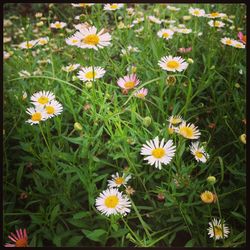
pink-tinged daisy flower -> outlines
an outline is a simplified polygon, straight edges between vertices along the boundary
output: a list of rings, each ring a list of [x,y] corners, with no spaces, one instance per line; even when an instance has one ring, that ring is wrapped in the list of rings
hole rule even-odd
[[[85,48],[98,50],[98,48],[102,48],[110,45],[111,35],[107,32],[105,33],[103,28],[100,32],[97,33],[97,28],[93,26],[91,27],[80,29],[80,31],[75,33],[74,36],[80,40],[80,43],[75,45],[81,48]]]
[[[189,10],[189,14],[191,14],[191,15],[200,17],[205,16],[205,11],[202,9],[198,8],[194,8],[190,7]]]
[[[108,180],[108,187],[111,188],[118,188],[123,185],[126,187],[128,180],[131,179],[131,175],[126,175],[124,172],[122,176],[121,177],[117,171],[115,175],[114,173],[111,177],[112,177],[112,180]]]
[[[104,10],[105,10],[113,11],[121,8],[125,5],[124,4],[120,4],[115,3],[111,4],[105,4],[104,6]]]
[[[199,139],[201,133],[200,132],[198,128],[193,124],[189,123],[187,125],[185,120],[184,122],[181,123],[178,128],[176,132],[183,136],[184,137],[188,139]]]
[[[188,67],[188,63],[182,58],[181,57],[165,56],[166,57],[162,57],[158,63],[158,64],[161,68],[165,70],[174,72],[176,71],[180,72],[184,70]]]
[[[244,34],[241,32],[239,32],[238,35],[238,37],[242,43],[246,44],[246,35],[242,35]]]
[[[215,18],[219,18],[224,17],[227,15],[225,13],[213,12],[212,13],[206,14],[206,17],[214,19]]]
[[[181,47],[183,48],[180,48],[179,47],[178,52],[183,53],[187,53],[191,51],[192,51],[192,47],[185,48]]]
[[[17,229],[15,234],[11,232],[9,236],[7,237],[14,243],[7,243],[3,246],[8,247],[28,247],[28,238],[27,234],[26,229],[19,229],[19,230]]]
[[[122,78],[122,77],[118,79],[117,84],[123,89],[128,90],[133,88],[138,85],[140,81],[137,78],[136,74],[130,74],[132,75],[128,75]]]
[[[62,113],[63,109],[62,105],[57,101],[56,100],[52,100],[50,103],[45,106],[45,110],[47,117],[47,118],[51,118],[52,117],[57,116]]]
[[[77,76],[80,80],[85,81],[93,81],[93,79],[98,79],[103,77],[106,71],[101,67],[82,67],[80,71],[79,71]]]
[[[19,43],[19,47],[23,49],[30,49],[34,47],[38,42],[37,40],[29,40],[31,41],[26,41],[21,43],[20,45]]]
[[[221,28],[225,26],[225,23],[224,23],[220,21],[215,20],[211,20],[207,23],[212,27]]]
[[[88,7],[94,4],[90,3],[82,3],[74,4],[76,3],[72,3],[70,4],[74,7],[78,7],[83,8]]]
[[[157,34],[158,36],[165,39],[166,40],[172,39],[174,33],[175,32],[170,29],[162,29],[158,31]]]
[[[146,88],[142,88],[140,89],[134,93],[134,97],[135,96],[138,98],[144,99],[145,97],[148,93],[148,89]]]
[[[37,40],[38,45],[44,45],[48,43],[49,41],[49,37],[42,37],[38,39]]]
[[[80,39],[77,37],[73,35],[73,36],[70,37],[65,39],[66,43],[69,45],[76,46],[80,44]]]
[[[161,24],[161,20],[157,18],[154,16],[148,16],[148,19],[152,22],[156,23],[157,24]]]
[[[55,23],[51,23],[50,26],[51,28],[60,29],[64,28],[67,24],[65,22],[61,22],[57,21]]]

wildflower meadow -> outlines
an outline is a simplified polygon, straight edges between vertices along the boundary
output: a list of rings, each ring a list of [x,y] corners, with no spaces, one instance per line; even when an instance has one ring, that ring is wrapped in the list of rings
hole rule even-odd
[[[3,247],[73,247],[90,246],[101,247],[243,247],[246,243],[246,19],[246,4],[233,4],[213,3],[207,4],[92,3],[4,3],[3,8],[3,129]]]

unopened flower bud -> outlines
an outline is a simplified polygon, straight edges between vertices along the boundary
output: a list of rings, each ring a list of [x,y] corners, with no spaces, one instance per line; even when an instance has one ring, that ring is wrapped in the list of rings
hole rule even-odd
[[[242,134],[240,137],[241,142],[244,144],[246,144],[246,134]]]
[[[144,118],[143,121],[143,125],[147,127],[151,124],[152,120],[149,116],[148,116]]]
[[[76,122],[75,124],[74,122],[74,129],[78,131],[82,131],[83,128],[80,123]]]
[[[210,176],[207,178],[207,182],[212,185],[216,183],[216,178],[214,176]]]
[[[88,89],[92,88],[92,82],[88,82],[87,81],[86,86]]]

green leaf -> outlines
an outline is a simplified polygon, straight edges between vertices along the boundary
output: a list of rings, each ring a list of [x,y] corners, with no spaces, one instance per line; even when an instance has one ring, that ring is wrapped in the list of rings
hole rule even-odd
[[[23,173],[24,165],[21,165],[18,169],[16,178],[16,182],[18,187],[20,186]]]
[[[56,205],[53,209],[51,213],[50,220],[51,224],[53,224],[56,218],[59,214],[60,210],[60,205],[58,205],[60,204]]]
[[[90,216],[92,214],[90,212],[82,211],[80,212],[79,212],[73,215],[73,219],[75,219],[75,220],[83,218],[87,216]]]
[[[67,241],[66,246],[70,247],[74,246],[78,246],[76,245],[82,240],[83,236],[74,236],[72,237]]]
[[[74,144],[83,145],[85,140],[87,140],[83,137],[76,137],[74,138],[63,136],[63,138]]]
[[[104,235],[108,234],[107,233],[105,230],[101,229],[97,229],[93,231],[91,231],[84,229],[85,230],[81,230],[85,235],[85,236],[91,240],[98,242],[102,242],[104,239]]]
[[[185,245],[185,247],[193,247],[195,243],[195,239],[192,239],[188,241]]]
[[[50,170],[44,169],[42,170],[35,170],[35,171],[37,174],[45,179],[51,179],[49,180],[53,179],[53,177],[49,171]]]

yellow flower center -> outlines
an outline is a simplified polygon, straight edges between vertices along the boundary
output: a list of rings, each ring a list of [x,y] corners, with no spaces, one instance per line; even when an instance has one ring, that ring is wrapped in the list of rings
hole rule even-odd
[[[96,75],[96,73],[91,71],[90,71],[86,73],[85,76],[87,79],[93,79]]]
[[[187,138],[192,138],[193,136],[193,129],[189,127],[184,127],[180,128],[180,134]]]
[[[86,7],[88,5],[84,3],[80,3],[79,6],[82,7]]]
[[[106,201],[104,202],[106,207],[111,208],[115,208],[119,202],[119,200],[117,196],[113,195],[108,197],[104,200]]]
[[[167,33],[163,33],[163,37],[166,38],[170,37],[169,36],[169,34]]]
[[[47,40],[43,39],[41,40],[39,40],[39,44],[43,45],[47,44]]]
[[[214,232],[215,236],[219,236],[222,237],[223,235],[222,228],[218,226],[214,226]]]
[[[33,46],[33,44],[28,42],[27,44],[27,48],[32,48]]]
[[[15,243],[15,246],[18,247],[27,247],[28,245],[28,243],[27,238],[20,238],[22,239],[18,239]]]
[[[139,98],[144,98],[146,96],[144,94],[140,93],[138,93],[137,96]]]
[[[215,27],[219,27],[221,23],[219,21],[215,21],[214,24]]]
[[[231,45],[232,44],[232,40],[227,39],[225,42],[227,45]]]
[[[55,108],[52,106],[47,106],[46,108],[47,114],[54,114],[55,112]]]
[[[218,17],[220,14],[218,12],[214,12],[210,14],[212,17]]]
[[[121,177],[119,177],[115,179],[115,183],[119,185],[124,183],[124,179]]]
[[[236,46],[234,47],[240,48],[244,47],[240,44],[238,43],[234,45]]]
[[[176,61],[170,61],[168,62],[167,62],[166,66],[169,68],[174,69],[178,68],[180,65],[180,63]]]
[[[155,158],[159,158],[158,159],[163,157],[165,154],[165,150],[162,148],[157,148],[152,150],[152,154]]]
[[[42,117],[41,113],[39,112],[35,112],[37,113],[32,114],[31,120],[34,121],[41,121]]]
[[[174,129],[170,127],[168,127],[168,132],[169,134],[173,134],[174,133]]]
[[[74,69],[74,65],[70,65],[68,68],[68,71],[73,71]]]
[[[37,101],[41,104],[45,104],[48,103],[49,99],[49,98],[45,96],[40,96],[42,97],[39,97]]]
[[[192,12],[196,15],[199,15],[200,13],[200,11],[198,10],[194,10],[194,12]]]
[[[130,89],[134,87],[135,86],[135,82],[131,81],[129,81],[125,83],[124,86],[126,89]]]
[[[89,35],[88,35],[81,40],[86,44],[91,45],[96,45],[98,44],[100,40],[98,36],[95,34],[91,34]]]
[[[61,28],[62,27],[60,23],[56,23],[55,26],[57,28]]]
[[[118,5],[116,4],[111,4],[110,7],[112,9],[117,9]]]
[[[202,152],[198,151],[197,152],[196,150],[195,155],[197,158],[202,158],[203,156]]]

